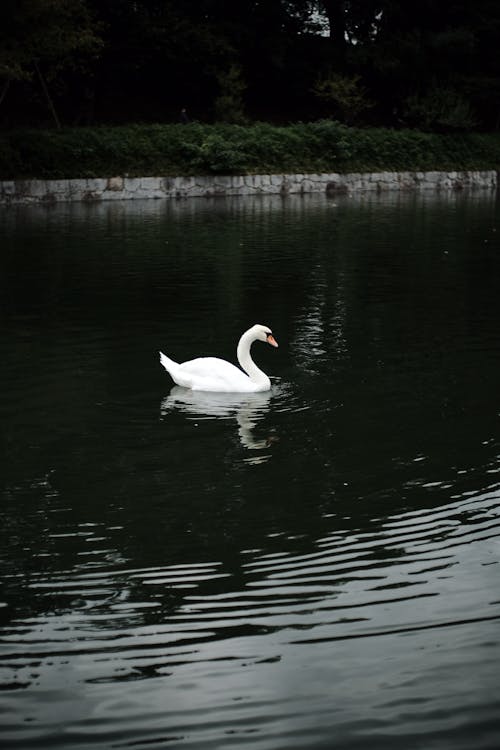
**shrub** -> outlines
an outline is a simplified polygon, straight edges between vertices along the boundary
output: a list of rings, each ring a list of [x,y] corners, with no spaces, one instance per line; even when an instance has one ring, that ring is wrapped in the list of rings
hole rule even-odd
[[[360,76],[356,75],[352,76],[348,76],[342,75],[331,70],[329,73],[318,78],[313,88],[313,93],[319,98],[331,104],[345,123],[354,123],[358,120],[361,113],[373,107],[373,103],[368,99],[366,90],[360,83]]]
[[[63,130],[0,132],[0,178],[60,178],[95,177],[128,174],[132,176],[228,173],[340,172],[357,171],[496,168],[500,163],[500,134],[461,133],[453,135],[422,132],[414,130],[368,129],[352,128],[331,120],[321,120],[313,123],[296,123],[285,127],[262,123],[247,125],[221,124],[211,125],[199,124],[134,125],[119,127],[78,128]]]
[[[242,144],[226,139],[222,135],[215,132],[208,135],[197,149],[193,149],[193,156],[190,163],[190,167],[198,171],[211,173],[234,174],[245,171],[245,152]]]
[[[246,86],[243,80],[241,69],[238,65],[231,65],[228,71],[219,73],[218,80],[220,92],[215,101],[215,119],[218,121],[232,123],[243,123],[247,120],[244,113],[243,96]]]
[[[470,105],[461,95],[451,89],[436,86],[423,95],[416,95],[408,97],[405,102],[404,118],[409,123],[425,130],[444,131],[465,131],[470,130],[477,124]]]

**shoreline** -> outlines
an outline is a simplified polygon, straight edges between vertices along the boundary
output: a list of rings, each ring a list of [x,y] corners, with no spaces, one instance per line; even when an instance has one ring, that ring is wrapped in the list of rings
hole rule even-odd
[[[359,173],[235,175],[157,177],[138,177],[118,176],[103,178],[43,180],[32,179],[0,180],[0,205],[22,204],[49,205],[64,202],[80,202],[95,203],[103,201],[145,199],[185,199],[193,197],[276,195],[323,193],[331,194],[344,193],[431,190],[435,191],[472,189],[477,190],[495,190],[498,183],[498,174],[496,170],[451,170],[447,171],[421,171],[377,172]]]

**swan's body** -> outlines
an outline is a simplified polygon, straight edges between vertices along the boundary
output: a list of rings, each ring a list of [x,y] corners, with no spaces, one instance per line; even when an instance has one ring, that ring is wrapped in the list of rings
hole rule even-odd
[[[230,363],[222,359],[214,357],[202,357],[179,364],[175,362],[160,352],[160,361],[177,385],[199,391],[238,393],[265,391],[269,390],[271,386],[269,378],[253,361],[250,354],[250,348],[253,342],[257,340],[266,341],[273,346],[278,346],[269,328],[257,324],[245,332],[240,338],[237,349],[237,357],[242,370]]]

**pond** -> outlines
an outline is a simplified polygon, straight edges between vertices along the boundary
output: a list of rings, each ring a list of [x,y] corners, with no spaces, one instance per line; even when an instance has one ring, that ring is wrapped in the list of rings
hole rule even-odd
[[[180,748],[271,750],[333,748],[497,748],[500,741],[500,326],[500,209],[494,193],[277,197],[7,208],[1,210],[1,295],[0,696],[0,740],[7,749]],[[197,393],[177,387],[159,364],[159,349],[177,361],[213,354],[235,362],[238,336],[255,322],[270,326],[280,348],[255,342],[251,354],[273,382],[269,392],[242,395]]]

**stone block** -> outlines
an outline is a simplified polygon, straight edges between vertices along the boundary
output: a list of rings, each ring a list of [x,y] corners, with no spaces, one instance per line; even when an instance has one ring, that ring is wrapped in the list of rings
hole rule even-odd
[[[124,180],[124,190],[126,194],[124,197],[136,197],[136,193],[140,190],[141,184],[141,179],[137,178],[125,177]]]
[[[16,190],[15,181],[5,181],[0,184],[0,189],[3,196],[11,196],[15,194]]]
[[[66,200],[72,200],[77,201],[81,200],[81,197],[86,190],[86,184],[84,180],[78,179],[73,179],[68,181],[67,185],[68,191]]]
[[[49,181],[41,180],[19,180],[17,183],[17,190],[18,194],[32,197],[36,200],[40,200],[50,189],[49,185]]]
[[[106,185],[106,190],[115,192],[119,191],[123,191],[124,187],[124,180],[123,176],[116,176],[108,178]]]
[[[345,180],[340,178],[340,176],[336,176],[336,178],[329,181],[326,185],[326,194],[344,194],[348,192],[348,186]]]
[[[145,198],[149,197],[153,198],[157,196],[160,190],[160,177],[145,177],[141,179],[140,191],[141,191]]]
[[[241,175],[234,175],[231,179],[231,186],[234,191],[238,191],[240,189],[245,186],[244,185],[244,177]],[[237,194],[236,192],[234,193]]]

